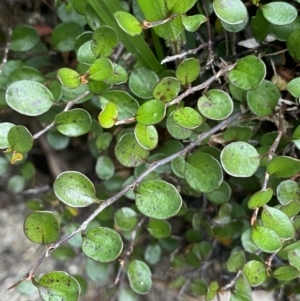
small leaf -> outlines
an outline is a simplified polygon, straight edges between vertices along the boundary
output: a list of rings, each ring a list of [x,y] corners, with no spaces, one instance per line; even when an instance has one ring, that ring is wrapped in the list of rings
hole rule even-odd
[[[227,261],[227,268],[229,272],[237,272],[243,268],[245,264],[245,255],[244,251],[237,251],[239,252],[232,253]]]
[[[225,131],[223,135],[223,137],[226,142],[239,141],[243,141],[247,142],[251,137],[252,135],[252,131],[250,127],[234,126],[229,126]]]
[[[221,166],[219,162],[210,155],[205,153],[197,152],[187,157],[184,175],[187,182],[191,187],[197,191],[207,192],[211,192],[220,187],[223,180],[223,174]]]
[[[266,74],[266,66],[262,60],[252,55],[249,55],[239,60],[237,64],[234,69],[229,72],[229,80],[232,85],[243,90],[251,90],[259,86],[263,80]]]
[[[176,109],[173,114],[173,119],[177,125],[178,125],[184,128],[192,129],[197,127],[201,125],[202,121],[202,117],[201,116],[197,111],[190,107],[184,107],[182,108]]]
[[[144,255],[145,260],[149,263],[153,265],[159,262],[159,259],[160,261],[162,251],[160,245],[158,244],[149,244],[146,249]]]
[[[117,143],[115,147],[115,154],[117,159],[121,164],[125,166],[130,167],[138,166],[144,163],[146,159],[149,155],[149,151],[141,147],[136,140],[134,134],[130,133],[123,135],[119,141]]]
[[[243,268],[242,272],[248,283],[252,286],[257,286],[263,283],[267,278],[267,276],[266,267],[264,263],[254,260],[250,260],[252,261],[247,262],[245,266]]]
[[[100,57],[109,57],[112,53],[114,48],[117,46],[118,42],[118,37],[116,32],[113,28],[106,26],[101,26],[94,31],[93,36],[93,41],[91,47],[93,52],[97,58]]]
[[[111,102],[108,102],[100,113],[98,117],[98,120],[102,128],[110,128],[114,126],[116,121],[118,120],[118,110],[117,105]]]
[[[213,283],[212,281],[208,287],[208,290],[206,296],[206,300],[209,301],[214,299],[217,294],[219,290],[219,284],[215,281],[213,281]]]
[[[298,77],[290,81],[287,85],[287,91],[291,93],[293,97],[299,98],[300,96],[300,78]]]
[[[72,137],[77,137],[86,134],[90,130],[92,122],[90,114],[85,110],[81,109],[77,108],[79,109],[74,109],[64,112],[60,113],[55,116],[55,123],[59,132],[67,136]]]
[[[6,92],[6,101],[9,106],[16,111],[22,114],[29,116],[37,116],[42,114],[48,111],[51,107],[54,101],[52,93],[43,85],[37,82],[27,80],[23,80],[14,83],[9,86]]]
[[[203,96],[201,96],[198,100],[197,106],[201,114],[202,114],[206,117],[215,120],[221,120],[226,118],[232,113],[233,109],[233,102],[229,95],[225,92],[221,90],[216,89],[212,89],[206,92],[205,92]]]
[[[79,297],[80,287],[76,279],[65,272],[58,271],[54,271],[45,274],[40,278],[38,282],[33,281],[34,285],[38,287],[40,296],[43,301],[53,301],[60,300],[77,301]]]
[[[58,198],[67,205],[73,207],[85,207],[90,205],[96,201],[95,192],[95,188],[92,182],[84,175],[78,172],[74,171],[67,171],[69,172],[64,172],[59,175],[56,179],[53,185],[53,189],[56,196]]]
[[[150,219],[150,220],[147,225],[146,228],[151,235],[152,236],[157,239],[160,239],[169,237],[171,234],[171,226],[168,221],[155,219]]]
[[[266,20],[264,16],[261,8],[258,8],[256,12],[256,16],[252,17],[251,22],[251,30],[254,37],[258,43],[262,43],[266,38],[269,32],[270,28],[270,23]]]
[[[267,171],[268,173],[278,177],[285,178],[291,177],[293,176],[300,171],[300,160],[295,159],[291,157],[283,156],[276,156],[278,157],[274,157],[268,164],[267,167]]]
[[[213,2],[213,6],[215,13],[219,19],[229,24],[239,24],[246,20],[248,16],[246,7],[245,6],[242,1],[238,0],[214,0]]]
[[[95,31],[101,26],[101,22],[102,22],[99,15],[98,15],[89,3],[88,3],[85,8],[86,12],[85,13],[85,17],[88,24],[90,28],[94,31]]]
[[[272,2],[264,5],[260,5],[261,8],[263,12],[264,17],[272,24],[279,25],[285,25],[290,23],[295,20],[298,14],[296,8],[292,5],[286,2],[279,1],[277,2]]]
[[[258,191],[251,196],[248,202],[248,208],[253,210],[255,209],[263,206],[270,201],[273,195],[273,191],[272,188],[266,188],[268,189]]]
[[[231,189],[229,185],[225,182],[222,182],[219,188],[211,192],[207,193],[206,194],[207,199],[211,202],[217,205],[221,205],[229,201],[229,200],[231,196]]]
[[[294,60],[294,61],[299,62],[300,60],[300,27],[299,27],[295,29],[291,31],[291,32],[288,36],[286,44],[287,44],[288,51],[291,56]]]
[[[38,243],[44,245],[48,245],[54,242],[59,238],[60,232],[60,228],[56,217],[52,212],[44,211],[36,211],[30,213],[26,218],[24,222],[24,232],[27,238],[34,243]]]
[[[126,70],[121,66],[113,63],[113,73],[111,77],[104,81],[108,84],[113,85],[118,85],[124,83],[126,83],[128,79],[128,75]]]
[[[261,217],[263,225],[271,229],[276,232],[279,236],[280,238],[284,239],[288,239],[294,237],[295,233],[295,231],[293,225],[291,221],[285,213],[278,209],[265,205],[262,210]]]
[[[156,124],[163,120],[164,116],[165,116],[166,110],[164,103],[161,101],[156,99],[152,99],[147,101],[143,103],[137,111],[136,115],[136,119],[138,123],[145,125],[151,125]]]
[[[159,78],[155,72],[151,70],[144,67],[140,67],[133,70],[129,78],[129,82],[128,82],[130,90],[137,96],[141,98],[146,99],[152,98],[152,92],[155,86],[159,81]]]
[[[300,273],[294,266],[290,266],[286,265],[285,266],[281,266],[276,268],[272,274],[273,277],[279,280],[285,281],[289,281],[297,278],[298,276],[299,278]]]
[[[153,180],[151,181],[144,181],[134,190],[136,197],[136,205],[139,211],[146,216],[158,219],[166,219],[171,217],[177,214],[182,204],[182,200],[180,195],[176,188],[173,185],[161,180]]]
[[[273,36],[278,40],[281,41],[285,41],[287,40],[290,33],[295,29],[299,27],[300,23],[300,17],[298,16],[294,21],[288,24],[284,25],[278,25],[270,24],[270,31]]]
[[[170,77],[165,77],[164,79],[163,77],[155,87],[153,91],[153,97],[166,103],[171,101],[176,98],[180,90],[180,83],[176,78]]]
[[[106,156],[102,156],[98,157],[95,168],[97,174],[99,178],[105,180],[109,179],[114,175],[115,169],[113,162],[110,157]]]
[[[226,31],[231,32],[235,32],[233,33],[239,32],[243,30],[244,30],[248,23],[249,20],[248,13],[247,16],[245,20],[241,23],[237,24],[231,24],[227,23],[222,20],[221,21],[222,26]]]
[[[109,228],[101,227],[95,227],[86,232],[83,236],[82,250],[88,257],[96,261],[101,262],[109,262],[115,260],[121,253],[123,248],[123,244],[121,236],[114,230]]]
[[[69,88],[76,88],[81,85],[81,81],[79,77],[80,76],[79,73],[74,70],[67,68],[60,68],[57,73],[58,78],[63,85]]]
[[[282,246],[282,244],[280,238],[277,233],[273,230],[266,227],[256,225],[252,230],[251,238],[258,248],[267,253],[272,253],[278,251]]]
[[[4,122],[0,123],[0,149],[5,149],[11,146],[7,138],[8,134],[8,133],[10,130],[14,125],[14,124],[7,122]]]
[[[237,177],[249,177],[253,175],[259,167],[260,161],[259,155],[256,150],[253,146],[245,142],[233,142],[224,147],[221,153],[221,162],[224,169],[228,174]]]
[[[123,207],[116,210],[114,217],[115,224],[122,230],[133,230],[136,226],[138,222],[138,216],[136,212],[132,209],[128,207]]]
[[[248,92],[246,98],[247,96],[247,103],[252,112],[256,115],[261,116],[269,115],[273,113],[280,97],[280,93],[276,85],[271,82],[264,80],[263,81],[263,82],[256,88]]]
[[[77,59],[79,63],[86,65],[92,65],[97,58],[93,51],[92,50],[92,41],[88,41],[86,42],[80,46],[77,52]]]
[[[141,34],[142,30],[142,26],[138,20],[132,15],[129,13],[122,11],[118,11],[114,13],[114,16],[119,26],[128,34],[132,36],[135,36]]]
[[[158,142],[158,133],[155,127],[152,125],[147,126],[137,123],[135,127],[134,132],[136,139],[140,146],[146,149],[151,150],[155,148],[157,146]]]
[[[200,26],[202,24],[207,21],[206,17],[204,15],[200,14],[198,14],[191,16],[181,15],[181,20],[186,30],[190,32],[195,32]]]
[[[299,272],[300,268],[300,248],[298,248],[293,250],[292,250],[288,252],[288,258],[290,265],[294,266]]]
[[[167,119],[167,121],[166,125],[169,133],[173,138],[178,139],[180,140],[189,138],[193,133],[191,129],[185,128],[182,127],[177,124],[174,119],[174,110],[169,116]]]
[[[197,79],[200,73],[200,63],[198,59],[193,58],[190,58],[183,60],[179,65],[176,70],[176,77],[181,83],[181,84],[186,86],[192,82]]]
[[[25,25],[21,26],[14,27],[11,38],[10,49],[13,51],[20,51],[24,52],[29,50],[35,46],[39,41],[39,35],[37,31],[34,27]]]
[[[287,204],[292,201],[296,200],[300,200],[300,189],[298,183],[294,181],[290,180],[286,180],[286,181],[279,182],[281,183],[277,186],[277,197],[280,203],[283,205]]]
[[[247,252],[252,253],[256,252],[258,250],[257,246],[253,243],[251,236],[251,228],[247,228],[242,234],[241,239],[242,245]]]
[[[109,59],[105,58],[98,58],[100,59],[96,59],[90,67],[88,71],[89,75],[88,74],[88,78],[93,80],[96,81],[104,81],[110,78],[113,74],[113,65],[111,61]]]
[[[31,134],[26,127],[20,125],[11,127],[7,135],[7,141],[8,141],[11,148],[15,151],[21,153],[26,153],[30,151],[33,145],[33,138]]]

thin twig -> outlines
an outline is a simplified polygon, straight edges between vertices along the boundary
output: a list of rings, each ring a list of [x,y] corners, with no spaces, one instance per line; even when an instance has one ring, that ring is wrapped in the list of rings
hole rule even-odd
[[[10,47],[11,40],[12,30],[13,29],[9,28],[6,30],[8,31],[7,42],[4,49],[4,52],[1,64],[0,65],[0,76],[2,72],[2,70],[8,59],[8,55]]]

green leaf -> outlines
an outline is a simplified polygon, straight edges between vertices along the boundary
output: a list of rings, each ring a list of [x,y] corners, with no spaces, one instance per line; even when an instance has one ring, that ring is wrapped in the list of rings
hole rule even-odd
[[[273,113],[280,97],[280,93],[276,85],[271,82],[264,80],[263,81],[257,88],[247,92],[247,103],[252,112],[256,115],[261,116],[269,115]]]
[[[174,119],[174,110],[169,116],[167,119],[167,121],[166,125],[169,133],[173,138],[178,139],[180,140],[189,138],[193,133],[191,129],[185,128],[182,127],[177,124]]]
[[[57,73],[57,76],[61,83],[62,84],[67,87],[73,89],[71,88],[76,88],[81,85],[81,81],[79,77],[80,77],[79,73],[74,70],[67,68],[60,68]]]
[[[206,295],[208,289],[207,285],[203,279],[198,279],[200,278],[192,280],[191,285],[191,291],[197,296],[201,296]]]
[[[300,27],[299,27],[295,29],[291,31],[291,32],[288,36],[286,44],[287,44],[288,51],[291,56],[294,60],[294,61],[299,62],[300,60]]]
[[[99,178],[105,180],[109,179],[114,175],[115,169],[114,164],[110,157],[106,156],[102,156],[98,157],[95,168],[97,174]]]
[[[116,32],[113,28],[106,26],[102,26],[100,27],[94,31],[93,35],[92,50],[96,57],[109,57],[112,53],[114,48],[117,46],[118,42],[118,37]]]
[[[129,280],[130,286],[136,293],[141,294],[147,294],[150,290],[152,286],[152,275],[151,271],[147,265],[142,261],[138,260],[133,260],[128,264],[127,275]]]
[[[198,14],[191,16],[181,15],[181,20],[183,25],[187,31],[191,32],[195,32],[200,26],[202,24],[207,21],[206,17],[204,15],[200,14]]]
[[[68,171],[60,174],[56,179],[53,185],[53,189],[56,196],[59,199],[67,205],[73,207],[85,207],[90,205],[96,201],[95,192],[95,188],[92,182],[84,175],[78,172],[74,171]]]
[[[232,113],[233,109],[233,102],[229,95],[225,92],[221,90],[216,89],[212,89],[202,94],[205,94],[198,99],[198,101],[197,106],[201,114],[202,114],[206,117],[215,120],[221,120],[226,118]]]
[[[23,80],[14,83],[9,86],[6,92],[6,101],[9,106],[16,111],[22,114],[29,116],[37,116],[42,114],[48,111],[51,107],[54,101],[52,93],[43,85],[37,82],[27,80]]]
[[[83,236],[82,250],[88,257],[96,261],[101,262],[109,262],[114,260],[118,258],[121,253],[123,248],[123,244],[121,236],[114,230],[104,227],[95,227],[86,232]]]
[[[118,120],[118,109],[116,104],[112,102],[107,102],[105,106],[98,116],[98,120],[102,128],[110,128],[114,126],[116,121]]]
[[[264,205],[261,215],[261,218],[264,226],[269,228],[276,232],[280,238],[284,239],[288,239],[294,237],[295,233],[295,231],[292,223],[288,216],[285,213],[278,209]]]
[[[266,74],[266,66],[262,60],[252,55],[250,55],[240,59],[234,69],[230,71],[228,77],[231,84],[236,87],[246,91],[251,90],[259,86],[262,82]]]
[[[164,79],[163,77],[155,87],[153,91],[153,97],[166,103],[171,101],[176,98],[180,90],[180,83],[176,78],[172,77],[165,77]]]
[[[136,142],[135,136],[133,133],[124,134],[121,138],[117,143],[115,147],[115,154],[118,161],[124,166],[131,167],[138,166],[144,163],[146,159],[149,155],[149,151],[141,147],[137,141]]]
[[[152,125],[147,126],[137,123],[135,127],[134,132],[136,139],[140,146],[146,149],[151,150],[155,148],[157,146],[158,142],[158,133],[155,127]]]
[[[68,137],[60,133],[57,129],[54,128],[47,132],[47,140],[53,149],[57,150],[61,150],[66,149],[69,144],[70,140],[70,137]]]
[[[300,241],[295,241],[297,242],[293,242],[289,244],[284,247],[278,252],[278,256],[283,259],[286,260],[288,260],[288,256],[289,252],[297,249],[300,248]]]
[[[280,41],[285,41],[289,38],[288,37],[292,30],[293,30],[299,27],[300,25],[300,17],[298,16],[294,21],[288,24],[284,25],[276,25],[272,24],[268,27],[270,27],[270,32]]]
[[[113,65],[111,61],[109,59],[105,58],[100,58],[96,60],[95,60],[91,66],[90,67],[88,72],[89,72],[88,78],[93,80],[96,81],[103,81],[109,79],[113,74]]]
[[[270,201],[273,195],[273,189],[271,188],[266,188],[268,189],[261,190],[253,194],[250,198],[248,202],[248,208],[253,210],[255,209],[263,206]]]
[[[113,64],[113,73],[111,77],[104,81],[108,84],[113,85],[118,85],[124,83],[126,83],[128,79],[128,75],[126,70],[121,66],[116,64]]]
[[[268,163],[267,167],[267,171],[268,173],[278,177],[285,178],[291,177],[295,175],[296,173],[300,171],[300,160],[295,159],[291,157],[283,156],[278,156],[274,158]]]
[[[264,5],[260,5],[261,10],[262,9],[264,17],[272,24],[279,25],[285,25],[290,23],[296,19],[297,15],[298,15],[297,10],[294,6],[286,2],[278,1],[276,2],[272,2]]]
[[[77,301],[79,297],[80,287],[76,279],[65,272],[59,271],[54,271],[45,274],[40,278],[38,282],[32,282],[37,286],[39,290],[39,294],[43,301],[53,301],[60,300]]]
[[[213,2],[213,6],[215,13],[219,19],[229,24],[239,24],[246,20],[248,16],[247,10],[245,6],[242,1],[238,0],[214,0]]]
[[[219,290],[219,284],[215,281],[213,281],[213,283],[212,281],[208,287],[208,290],[206,296],[206,300],[209,301],[214,299],[217,294]]]
[[[211,192],[219,188],[223,180],[223,174],[221,166],[219,162],[214,158],[210,155],[205,153],[197,152],[187,157],[184,175],[186,180],[190,187],[197,191],[207,192]]]
[[[53,96],[53,100],[56,102],[57,102],[61,99],[62,95],[62,87],[60,83],[61,82],[54,80],[56,81],[52,81],[48,86],[48,87],[51,92]]]
[[[287,91],[289,91],[292,95],[294,97],[299,98],[300,96],[300,78],[298,77],[290,81],[287,85]]]
[[[186,161],[185,163],[185,156],[180,156],[171,161],[171,165],[173,173],[177,176],[181,178],[184,178],[184,173]]]
[[[241,23],[237,24],[229,24],[221,20],[221,23],[224,29],[229,32],[239,32],[243,30],[244,30],[248,23],[249,20],[248,13],[247,16],[245,20]]]
[[[144,259],[149,263],[153,265],[159,262],[159,259],[160,261],[162,251],[160,245],[158,244],[149,244],[146,249],[144,255]]]
[[[178,125],[184,128],[192,129],[197,127],[201,125],[202,123],[202,118],[200,114],[197,111],[190,107],[182,107],[177,109],[176,109],[173,114],[173,119],[177,125]]]
[[[225,131],[223,135],[223,137],[226,142],[237,141],[243,141],[247,142],[251,137],[252,135],[252,131],[250,127],[234,126],[229,126]]]
[[[263,226],[260,226],[256,225],[252,230],[251,238],[258,248],[267,253],[272,253],[277,251],[282,247],[282,243],[278,234],[273,230]]]
[[[173,185],[161,180],[153,180],[151,181],[144,181],[136,188],[134,192],[136,196],[136,205],[139,211],[146,216],[158,219],[167,219],[177,214],[182,204],[182,200],[180,195],[176,188]]]
[[[250,260],[252,261],[247,262],[245,266],[243,268],[242,272],[248,283],[252,286],[257,286],[263,283],[267,278],[267,276],[266,267],[264,263],[254,260]]]
[[[114,13],[114,16],[117,22],[122,29],[123,30],[128,34],[132,36],[138,35],[141,34],[142,30],[143,30],[142,26],[138,20],[132,15],[129,13],[123,11],[119,11]]]
[[[90,130],[92,122],[90,114],[85,110],[81,109],[77,108],[79,109],[74,109],[64,112],[60,113],[55,116],[55,123],[59,132],[67,136],[72,137],[77,137],[86,134]]]
[[[224,147],[221,153],[221,163],[225,171],[230,175],[237,177],[249,177],[253,175],[259,167],[260,161],[259,155],[256,150],[253,146],[245,142],[233,142]]]
[[[123,207],[116,210],[116,211],[114,215],[114,221],[117,227],[122,230],[133,230],[136,226],[138,222],[138,216],[136,212],[132,209],[129,207]]]
[[[88,2],[88,0],[73,0],[72,3],[73,7],[77,13],[81,15],[85,15],[86,11],[86,6]]]
[[[25,66],[19,69],[15,70],[10,74],[9,78],[9,82],[11,83],[22,80],[29,80],[38,82],[42,83],[45,81],[43,76],[40,71],[34,68]]]
[[[145,125],[151,125],[156,124],[163,120],[164,117],[166,113],[166,109],[165,104],[161,101],[156,99],[152,99],[145,102],[140,106],[136,113],[136,119],[138,123]]]
[[[257,246],[253,243],[251,236],[251,228],[247,228],[242,234],[241,239],[242,245],[247,252],[252,253],[256,252],[258,250]]]
[[[211,192],[207,193],[206,194],[207,199],[211,202],[217,205],[221,205],[229,201],[231,196],[231,190],[230,186],[226,182],[222,182],[219,188]]]
[[[74,50],[76,37],[83,33],[83,28],[79,25],[73,22],[69,22],[71,23],[62,23],[57,26],[54,30],[52,34],[51,40],[53,45],[55,49],[61,52],[66,52]]]
[[[10,144],[7,138],[9,132],[12,127],[14,127],[14,124],[7,122],[3,122],[1,123],[0,124],[0,149],[4,149],[9,147],[10,145]]]
[[[26,127],[19,125],[18,126],[14,126],[9,129],[7,136],[7,140],[11,148],[15,151],[21,153],[26,153],[30,151],[33,145],[33,138],[31,134]]]
[[[171,234],[171,226],[168,221],[155,219],[150,219],[150,220],[147,225],[146,228],[151,235],[152,236],[157,239],[160,239],[169,237]]]
[[[294,266],[299,272],[300,268],[300,248],[298,248],[293,250],[292,250],[288,252],[288,258],[290,265]]]
[[[140,67],[133,70],[129,78],[129,87],[132,93],[141,98],[146,99],[152,98],[152,92],[155,86],[159,81],[159,78],[156,73],[151,70],[144,67]]]
[[[300,201],[298,200],[294,200],[296,201],[292,201],[285,205],[280,208],[280,210],[286,214],[289,218],[295,217],[300,211]]]
[[[95,11],[89,3],[88,3],[85,8],[86,10],[85,17],[88,24],[93,31],[96,31],[101,25],[101,20]]]
[[[300,191],[298,183],[294,181],[290,180],[286,180],[286,181],[279,182],[281,183],[277,186],[277,197],[280,203],[283,205],[287,204],[292,201],[296,200],[300,200]]]
[[[244,251],[237,251],[239,252],[232,253],[227,261],[227,268],[229,272],[237,272],[242,269],[243,269],[244,266],[246,261],[245,256],[245,255]]]
[[[56,217],[52,212],[44,211],[36,211],[30,213],[26,218],[24,222],[24,232],[27,238],[34,243],[38,243],[44,245],[48,245],[56,241],[59,237],[60,233],[60,229],[59,224]]]
[[[251,22],[251,30],[254,37],[258,43],[262,43],[266,38],[269,32],[270,28],[270,23],[266,20],[264,16],[261,8],[258,8],[256,12],[256,16],[252,17]]]
[[[92,50],[92,41],[88,41],[86,42],[80,46],[77,52],[77,59],[79,63],[86,65],[92,65],[97,58],[93,51]]]
[[[181,83],[181,84],[186,86],[192,82],[197,79],[200,73],[200,63],[198,59],[193,58],[190,58],[183,60],[179,65],[176,70],[176,77]]]
[[[294,266],[290,266],[286,265],[285,266],[281,266],[276,268],[272,274],[273,277],[279,280],[285,281],[289,281],[297,278],[298,276],[299,278],[300,273]]]
[[[18,26],[14,28],[12,33],[10,46],[9,48],[14,51],[19,51],[24,52],[29,50],[35,46],[39,41],[40,37],[37,31],[34,27],[26,25],[21,25],[23,26]]]

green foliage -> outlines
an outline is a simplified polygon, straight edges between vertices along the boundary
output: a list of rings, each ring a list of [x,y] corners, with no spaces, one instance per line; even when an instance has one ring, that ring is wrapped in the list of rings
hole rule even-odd
[[[34,188],[38,171],[31,156],[39,145],[35,140],[47,145],[45,156],[58,159],[58,172],[52,172],[53,187],[49,193],[25,201],[31,211],[24,221],[24,231],[27,238],[34,243],[45,245],[45,254],[35,267],[20,280],[30,280],[38,289],[42,300],[76,300],[88,290],[86,278],[100,284],[112,282],[107,293],[119,300],[139,300],[138,294],[150,294],[155,282],[152,276],[163,262],[175,273],[167,287],[194,299],[204,295],[209,301],[228,289],[231,293],[230,301],[251,300],[251,289],[258,286],[266,288],[283,287],[282,293],[299,295],[297,278],[300,274],[300,206],[299,171],[300,129],[298,117],[299,92],[300,30],[299,2],[259,1],[223,0],[148,1],[88,0],[56,1],[53,9],[60,21],[52,24],[53,30],[48,39],[40,38],[40,32],[32,26],[16,24],[6,42],[0,66],[0,108],[9,111],[0,121],[0,148],[4,150],[0,160],[0,175],[4,175],[13,163],[17,172],[8,179],[7,187],[12,194],[22,193],[26,188]],[[66,260],[82,253],[87,257],[82,275],[70,275],[62,271],[48,272],[38,278],[34,276],[36,268],[50,255],[57,260]],[[213,261],[219,261],[221,274],[203,277]],[[67,164],[60,151],[75,159],[80,164]],[[223,275],[228,284],[218,282]],[[25,291],[23,282],[19,288],[21,293]],[[48,59],[55,52],[55,60]],[[87,161],[93,166],[85,168]]]

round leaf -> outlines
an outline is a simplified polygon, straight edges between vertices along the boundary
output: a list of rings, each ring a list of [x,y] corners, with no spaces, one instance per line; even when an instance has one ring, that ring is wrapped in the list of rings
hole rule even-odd
[[[63,202],[69,206],[74,207],[85,207],[90,205],[95,202],[96,198],[95,197],[95,189],[93,183],[84,175],[78,172],[74,171],[67,171],[69,172],[64,172],[59,175],[56,179],[53,185],[54,192],[57,197]]]
[[[150,219],[149,223],[147,224],[146,228],[151,235],[152,236],[157,239],[160,239],[169,237],[171,234],[171,226],[168,222],[164,220]]]
[[[159,81],[159,78],[156,73],[151,70],[144,67],[140,67],[133,70],[129,78],[129,87],[132,92],[133,93],[137,96],[141,98],[146,99],[152,98],[152,92],[155,86]]]
[[[180,83],[176,78],[170,77],[165,77],[160,80],[160,81],[155,87],[153,91],[153,97],[156,99],[161,100],[164,102],[169,102],[176,98],[180,90]]]
[[[300,191],[298,183],[294,181],[290,180],[286,180],[286,181],[279,182],[281,183],[277,186],[277,197],[280,203],[283,205],[287,204],[292,201],[296,200],[300,200]]]
[[[98,120],[102,128],[110,128],[114,126],[118,118],[118,110],[117,105],[111,102],[108,102],[100,113],[98,117]]]
[[[114,13],[114,16],[117,22],[122,29],[123,30],[128,34],[132,36],[133,36],[141,34],[142,30],[142,26],[138,20],[132,15],[129,13],[123,11],[119,11]]]
[[[290,81],[287,85],[287,89],[292,95],[293,96],[297,98],[299,98],[300,96],[300,78],[298,77]]]
[[[244,251],[237,251],[239,252],[232,253],[227,261],[227,268],[229,272],[237,272],[243,268],[245,264],[245,255]]]
[[[65,272],[58,271],[54,271],[45,274],[41,277],[37,283],[33,283],[39,288],[39,293],[43,301],[65,300],[72,301],[77,301],[79,297],[80,287],[76,279]]]
[[[14,51],[20,51],[24,52],[29,50],[35,46],[39,41],[39,35],[36,29],[33,27],[25,25],[24,27],[24,25],[22,26],[15,27],[12,33],[11,40],[10,49]]]
[[[134,130],[134,133],[137,141],[140,145],[142,147],[146,149],[151,150],[155,148],[157,146],[158,142],[158,134],[156,128],[152,125],[147,126],[137,123]]]
[[[294,250],[288,252],[288,257],[289,263],[293,266],[299,271],[300,269],[300,248],[298,248]]]
[[[267,274],[265,264],[261,262],[254,260],[247,262],[245,266],[243,268],[242,272],[248,283],[252,286],[257,286],[263,283],[267,278]]]
[[[270,201],[273,195],[273,189],[271,188],[266,188],[268,189],[258,191],[251,196],[248,202],[248,208],[253,210],[259,207],[261,207],[263,206]]]
[[[199,75],[200,71],[200,63],[198,59],[192,58],[188,58],[190,59],[186,59],[180,63],[176,70],[176,78],[180,81],[182,85],[187,85],[197,79]]]
[[[252,232],[251,237],[253,241],[259,249],[267,253],[272,253],[278,251],[282,246],[282,244],[280,238],[277,233],[273,230],[263,226],[258,226],[257,224],[252,230]]]
[[[130,286],[136,293],[141,294],[147,294],[150,290],[152,286],[152,275],[151,271],[147,265],[142,261],[138,260],[134,260],[129,263],[128,267],[127,274],[129,280]]]
[[[83,235],[83,239],[82,248],[83,252],[89,257],[96,261],[101,262],[109,262],[115,260],[121,253],[123,248],[123,244],[121,236],[115,231],[109,228],[101,227],[95,227],[90,230]]]
[[[156,124],[163,120],[164,116],[165,116],[166,110],[164,103],[161,101],[156,99],[152,99],[147,101],[141,105],[139,109],[137,110],[136,117],[137,122],[144,125],[151,125]]]
[[[56,217],[52,212],[44,211],[36,211],[30,213],[26,218],[24,222],[24,232],[26,236],[30,241],[44,245],[48,245],[54,242],[59,238],[60,232],[60,228]]]
[[[221,120],[226,118],[232,113],[233,109],[233,102],[229,95],[225,92],[221,90],[216,89],[212,89],[204,93],[204,95],[199,98],[198,101],[197,106],[199,110],[205,117],[216,120]]]
[[[8,133],[13,126],[14,128],[14,124],[7,122],[2,122],[4,123],[0,123],[0,149],[4,149],[9,147],[10,145],[7,138],[8,134]]]
[[[206,17],[204,15],[200,14],[198,14],[191,16],[181,15],[181,19],[182,23],[187,31],[191,32],[195,32],[200,26],[203,23],[207,21]]]
[[[100,179],[106,180],[111,178],[114,174],[115,170],[113,162],[110,157],[106,156],[100,156],[97,160],[95,168],[97,174]]]
[[[260,85],[264,78],[266,74],[266,66],[262,60],[252,55],[250,55],[240,59],[234,69],[229,72],[229,80],[232,85],[243,90],[251,90],[255,88]]]
[[[100,58],[95,60],[88,70],[89,74],[88,78],[93,80],[96,81],[103,81],[109,79],[113,74],[113,67],[112,63],[109,59],[105,58]]]
[[[101,26],[94,31],[93,35],[92,50],[96,57],[109,57],[112,53],[114,48],[117,46],[118,42],[118,37],[116,32],[113,28],[106,26]]]
[[[296,19],[297,15],[298,15],[297,10],[294,6],[286,2],[278,1],[276,2],[272,2],[265,5],[260,6],[263,12],[264,17],[272,24],[279,25],[285,25],[290,23]]]
[[[287,39],[287,45],[288,51],[292,58],[297,62],[299,62],[300,60],[300,27],[299,27],[295,29],[289,34],[289,35]]]
[[[138,221],[137,214],[134,210],[128,207],[122,207],[115,212],[114,219],[116,226],[122,230],[130,230],[134,229],[137,224]]]
[[[225,22],[222,20],[221,19],[221,23],[224,29],[229,32],[239,32],[243,30],[244,30],[247,25],[249,20],[248,19],[248,14],[247,17],[242,23],[236,24],[229,24]]]
[[[223,176],[222,169],[219,162],[214,158],[210,155],[205,153],[197,152],[187,157],[185,169],[185,173],[184,175],[186,180],[190,187],[197,191],[207,192],[211,192],[219,188],[223,180]]]
[[[253,90],[249,91],[248,92],[246,98],[247,96],[247,103],[249,107],[253,113],[259,116],[263,116],[272,114],[274,111],[280,97],[280,93],[276,85],[271,82],[264,80],[258,87]]]
[[[229,201],[229,200],[231,196],[231,189],[229,185],[225,182],[222,182],[222,183],[219,188],[211,192],[207,193],[206,194],[207,199],[211,202],[217,205],[221,205]]]
[[[22,114],[29,116],[37,116],[42,114],[48,111],[51,107],[54,100],[52,94],[45,86],[40,83],[32,81],[27,80],[23,80],[14,83],[9,86],[6,92],[6,101],[9,106],[16,111]]]
[[[214,0],[213,2],[213,6],[215,13],[219,19],[229,24],[239,24],[246,20],[248,16],[246,7],[245,6],[242,1],[238,0]]]
[[[124,83],[126,83],[128,79],[128,75],[126,70],[121,66],[116,64],[113,64],[113,73],[111,77],[109,79],[105,80],[106,83],[110,85],[118,85]]]
[[[289,266],[285,265],[287,266],[281,266],[275,269],[272,275],[275,278],[279,280],[285,281],[289,281],[299,277],[300,273],[294,266]]]
[[[149,263],[153,265],[159,262],[159,259],[160,261],[162,251],[160,245],[156,244],[152,245],[153,244],[149,244],[146,249],[144,255],[145,260]]]
[[[182,204],[182,200],[180,195],[176,188],[173,185],[161,180],[154,180],[150,181],[145,181],[140,184],[135,190],[136,200],[136,205],[139,211],[145,215],[152,218],[161,219],[167,219],[177,214]]]
[[[201,125],[202,121],[202,117],[201,116],[197,111],[190,107],[184,107],[182,108],[176,109],[173,114],[173,119],[177,125],[178,125],[184,128],[192,129],[197,127]]]
[[[7,141],[8,141],[11,148],[15,151],[21,153],[25,153],[30,151],[33,145],[33,139],[31,134],[26,127],[19,125],[11,127],[8,133],[7,137]]]
[[[145,162],[146,159],[149,155],[149,151],[141,147],[136,140],[134,134],[130,133],[121,137],[121,138],[117,143],[115,147],[115,153],[116,157],[121,164],[125,166],[130,167],[138,166]]]
[[[284,239],[288,239],[294,237],[295,233],[295,231],[292,223],[288,216],[285,213],[278,209],[265,205],[263,208],[261,215],[261,218],[264,226],[269,228],[276,232],[279,236],[280,238]]]
[[[77,88],[81,83],[81,81],[79,77],[80,76],[79,73],[74,70],[67,68],[60,68],[57,73],[58,78],[63,85],[69,88]]]
[[[93,51],[92,50],[92,41],[88,41],[86,42],[80,46],[77,52],[77,59],[79,63],[86,65],[92,65],[96,59],[97,58]]]
[[[256,150],[253,146],[245,142],[233,142],[224,147],[221,153],[221,162],[224,169],[228,174],[237,177],[249,177],[253,175],[259,167],[260,161],[259,155]]]
[[[180,140],[189,138],[193,133],[191,129],[184,128],[178,125],[177,124],[174,120],[174,116],[173,118],[174,112],[172,112],[168,117],[166,125],[169,133],[173,138],[178,139]]]
[[[60,113],[55,116],[55,123],[59,132],[67,136],[71,137],[75,137],[86,134],[90,130],[92,122],[90,114],[85,110],[81,109],[77,108],[79,109],[75,109]]]
[[[268,163],[267,167],[267,171],[268,173],[278,177],[285,178],[291,177],[295,175],[296,173],[300,171],[300,160],[295,159],[291,157],[283,156],[277,156],[279,157],[275,157]]]

